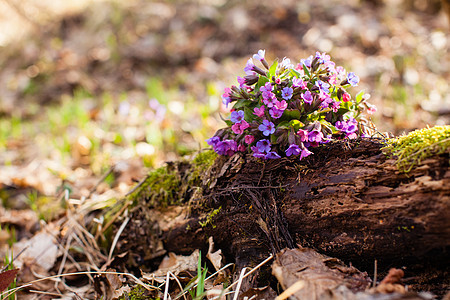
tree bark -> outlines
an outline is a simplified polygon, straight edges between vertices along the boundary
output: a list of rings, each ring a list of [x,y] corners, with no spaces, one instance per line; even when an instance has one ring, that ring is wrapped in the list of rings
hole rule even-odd
[[[389,267],[393,264],[400,267],[412,261],[423,260],[442,268],[443,274],[449,274],[450,224],[450,174],[448,153],[428,159],[406,174],[398,171],[394,159],[387,158],[381,151],[383,144],[376,140],[360,140],[349,142],[337,142],[315,149],[314,154],[299,162],[298,157],[264,161],[249,157],[219,157],[205,177],[202,196],[192,199],[183,206],[149,210],[146,214],[146,220],[152,224],[152,238],[163,242],[164,250],[180,253],[188,253],[198,248],[206,250],[208,237],[213,235],[216,246],[237,263],[238,267],[249,266],[261,261],[270,253],[275,253],[286,247],[292,248],[299,244],[359,266],[372,267],[375,259]],[[204,227],[198,223],[207,220],[212,210],[220,207],[220,211]],[[125,239],[133,238],[142,242],[142,235],[128,235]],[[138,215],[132,215],[131,222],[142,222]],[[131,250],[119,244],[122,250]]]

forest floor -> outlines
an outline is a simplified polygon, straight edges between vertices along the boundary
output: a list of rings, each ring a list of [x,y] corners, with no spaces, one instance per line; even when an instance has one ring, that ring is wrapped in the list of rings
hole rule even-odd
[[[27,244],[30,250],[17,259],[17,265],[30,264],[30,256],[36,268],[19,275],[19,285],[41,277],[83,270],[106,270],[113,257],[111,242],[102,238],[110,225],[97,212],[112,206],[136,185],[150,170],[206,147],[205,140],[223,125],[220,116],[228,113],[220,98],[224,88],[236,82],[236,75],[242,75],[245,61],[259,49],[265,49],[269,59],[288,57],[295,62],[319,51],[329,53],[337,63],[361,77],[360,87],[372,95],[371,102],[379,108],[373,119],[379,130],[397,135],[417,128],[450,123],[450,87],[449,20],[441,8],[441,1],[304,1],[245,1],[164,1],[80,1],[62,8],[53,1],[28,1],[27,5],[18,5],[17,1],[7,0],[0,3],[0,154],[0,254],[4,265]],[[86,299],[93,295],[92,279],[74,275],[61,285],[49,280],[36,283],[32,289],[73,297],[74,291]],[[94,237],[84,229],[88,222],[97,224],[100,233]],[[74,247],[68,238],[77,240],[81,248]],[[68,234],[68,228],[76,228],[76,235]],[[45,296],[31,291],[30,299],[35,295]]]

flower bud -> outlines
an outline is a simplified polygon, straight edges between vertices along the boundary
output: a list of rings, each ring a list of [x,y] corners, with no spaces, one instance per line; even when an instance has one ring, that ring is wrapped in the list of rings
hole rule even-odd
[[[258,67],[257,66],[253,66],[252,70],[259,74],[263,76],[267,76],[267,73],[265,71]]]
[[[261,62],[265,68],[269,70],[269,66],[266,60],[265,59],[265,58],[261,60]]]
[[[259,76],[255,74],[256,75],[247,75],[244,77],[245,81],[245,84],[248,85],[252,85],[256,83],[257,81],[258,83]]]

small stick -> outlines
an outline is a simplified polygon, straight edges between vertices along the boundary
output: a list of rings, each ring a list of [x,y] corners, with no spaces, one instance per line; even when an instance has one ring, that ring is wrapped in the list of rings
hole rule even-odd
[[[374,265],[374,276],[373,283],[373,287],[376,287],[377,275],[377,261],[375,258]]]

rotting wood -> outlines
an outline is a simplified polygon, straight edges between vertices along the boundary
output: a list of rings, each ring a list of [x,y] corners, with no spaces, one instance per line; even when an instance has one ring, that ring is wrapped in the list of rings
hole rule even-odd
[[[218,158],[208,173],[209,187],[205,184],[200,198],[191,200],[182,211],[186,216],[167,228],[160,219],[152,217],[156,215],[157,208],[148,210],[144,218],[138,214],[132,214],[132,222],[150,222],[151,231],[126,233],[123,240],[127,243],[118,245],[118,250],[127,251],[144,263],[150,254],[141,255],[126,245],[141,245],[143,237],[164,243],[164,250],[185,254],[197,249],[206,250],[208,237],[213,235],[217,249],[222,249],[225,255],[236,262],[238,267],[250,266],[268,255],[296,243],[313,248],[320,252],[368,268],[376,259],[385,265],[395,263],[401,266],[412,261],[426,261],[431,253],[430,265],[440,268],[440,274],[449,274],[448,250],[450,245],[450,177],[448,153],[427,159],[407,174],[398,171],[393,160],[386,157],[380,150],[383,144],[376,140],[361,140],[349,142],[336,142],[316,149],[315,154],[302,161],[289,158],[265,161],[247,157]],[[212,224],[202,227],[199,222],[205,220],[209,212],[221,206],[221,211],[212,219]],[[443,280],[442,286],[450,284]]]

